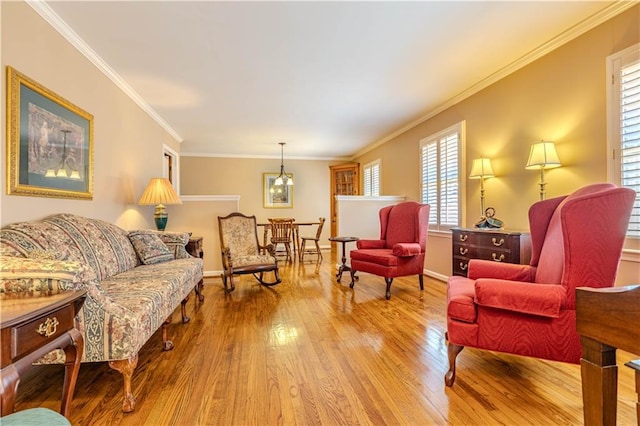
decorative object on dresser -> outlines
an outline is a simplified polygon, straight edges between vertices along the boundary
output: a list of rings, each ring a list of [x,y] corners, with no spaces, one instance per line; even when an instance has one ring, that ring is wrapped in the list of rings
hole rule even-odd
[[[31,367],[33,363],[54,349],[63,349],[66,357],[63,391],[60,413],[66,417],[69,413],[84,348],[82,335],[75,327],[75,317],[84,303],[86,291],[82,290],[48,291],[34,291],[33,297],[26,297],[20,292],[5,292],[3,287],[0,297],[1,345],[2,345],[1,360],[2,375],[0,415],[4,416],[13,413],[15,398],[21,375]]]
[[[430,206],[412,201],[408,201],[385,207],[379,211],[380,229],[380,236],[379,240],[361,239],[357,241],[357,249],[350,252],[351,270],[351,279],[350,287],[354,288],[355,276],[357,271],[365,272],[384,277],[386,285],[385,298],[390,299],[390,288],[394,277],[418,275],[420,289],[424,290],[423,279],[424,261],[425,257]]]
[[[556,168],[562,165],[560,161],[553,142],[542,141],[539,143],[533,144],[530,149],[530,153],[527,164],[525,167],[528,170],[540,170],[540,200],[544,200],[546,192],[545,188],[546,184],[545,179],[545,169]]]
[[[171,183],[167,178],[152,178],[149,182],[138,203],[140,205],[155,205],[154,220],[158,231],[165,231],[168,219],[168,214],[164,205],[173,205],[182,204],[182,201],[175,191]]]
[[[528,264],[531,256],[530,236],[528,233],[500,230],[457,228],[452,228],[452,275],[467,277],[468,264],[471,259],[483,259],[498,262],[518,264]]]
[[[28,296],[32,291],[81,289],[86,291],[86,300],[77,317],[78,327],[84,338],[84,350],[82,362],[106,362],[123,376],[123,412],[129,412],[135,409],[135,398],[132,392],[132,379],[138,360],[138,353],[156,331],[161,329],[163,351],[174,348],[167,329],[174,311],[180,305],[183,324],[189,321],[186,311],[186,303],[192,289],[202,288],[202,259],[191,257],[185,249],[190,234],[149,230],[127,231],[104,221],[68,214],[56,214],[39,221],[8,224],[0,229],[0,286],[3,292],[16,292]],[[65,355],[58,350],[47,354],[38,362],[52,364],[65,363]]]
[[[536,202],[529,209],[532,254],[530,265],[517,265],[489,260],[471,259],[468,264],[468,278],[452,275],[447,282],[447,343],[449,369],[445,375],[445,385],[452,386],[456,377],[456,358],[465,346],[562,362],[579,363],[581,355],[580,339],[576,329],[576,287],[583,286],[602,288],[614,285],[636,193],[631,189],[604,183],[586,186],[569,195]]]
[[[347,163],[337,165],[330,166],[330,183],[331,187],[330,202],[330,218],[331,222],[330,233],[330,237],[336,237],[338,228],[337,221],[336,195],[359,195],[359,163]]]

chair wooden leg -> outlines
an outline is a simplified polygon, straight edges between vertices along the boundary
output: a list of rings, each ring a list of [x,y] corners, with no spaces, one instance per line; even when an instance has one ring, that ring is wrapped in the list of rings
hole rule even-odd
[[[315,243],[318,256],[318,261],[322,261],[323,259],[323,258],[318,241],[314,241]]]
[[[423,274],[420,274],[418,275],[419,281],[420,290],[424,290],[424,283]]]
[[[299,256],[301,262],[305,261],[304,260],[305,248],[306,244],[306,240],[304,238],[301,243],[300,252]]]
[[[445,382],[446,386],[450,387],[454,385],[456,374],[456,359],[458,355],[464,348],[464,346],[459,345],[451,343],[448,339],[448,332],[445,336],[447,340],[447,348],[449,363],[449,369],[445,375]]]
[[[390,290],[391,285],[393,280],[393,278],[386,278],[385,276],[386,288],[386,292],[385,294],[386,300],[389,300],[391,295]]]
[[[186,309],[186,305],[188,301],[189,297],[188,295],[182,300],[181,305],[181,310],[182,322],[184,323],[188,323],[190,320],[189,316],[187,314]]]

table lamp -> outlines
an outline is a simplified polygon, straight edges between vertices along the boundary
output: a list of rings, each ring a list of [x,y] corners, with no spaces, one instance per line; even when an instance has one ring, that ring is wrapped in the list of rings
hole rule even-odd
[[[484,203],[485,196],[484,183],[483,183],[486,178],[495,177],[495,175],[491,164],[490,159],[481,157],[473,160],[471,171],[469,178],[472,179],[480,179],[481,208],[481,221],[485,216],[485,201]]]
[[[182,204],[182,202],[169,181],[165,178],[152,178],[149,182],[138,203],[140,205],[156,205],[154,216],[156,226],[159,231],[164,231],[166,227],[168,219],[168,215],[164,205],[171,205]]]
[[[540,199],[545,200],[545,189],[546,183],[544,179],[545,175],[544,169],[560,167],[562,165],[560,161],[553,142],[541,141],[540,143],[536,143],[531,146],[529,158],[526,166],[524,167],[528,170],[540,169]]]

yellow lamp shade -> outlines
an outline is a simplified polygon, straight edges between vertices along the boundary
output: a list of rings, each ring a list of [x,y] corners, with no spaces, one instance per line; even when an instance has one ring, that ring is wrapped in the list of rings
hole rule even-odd
[[[546,169],[559,167],[562,165],[560,161],[553,142],[548,142],[542,141],[542,142],[534,144],[531,147],[529,158],[525,168],[529,170],[542,168]]]

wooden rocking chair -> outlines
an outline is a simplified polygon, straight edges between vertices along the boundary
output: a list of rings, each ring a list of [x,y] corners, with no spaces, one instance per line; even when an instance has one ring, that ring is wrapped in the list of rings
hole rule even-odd
[[[256,217],[243,215],[237,211],[224,217],[218,216],[219,231],[223,269],[222,279],[226,292],[232,292],[235,288],[233,281],[233,275],[252,274],[262,285],[269,286],[278,284],[282,281],[279,276],[277,261],[274,255],[274,246],[270,244],[266,246],[260,246],[258,238]],[[264,273],[274,271],[275,281],[264,281]]]

